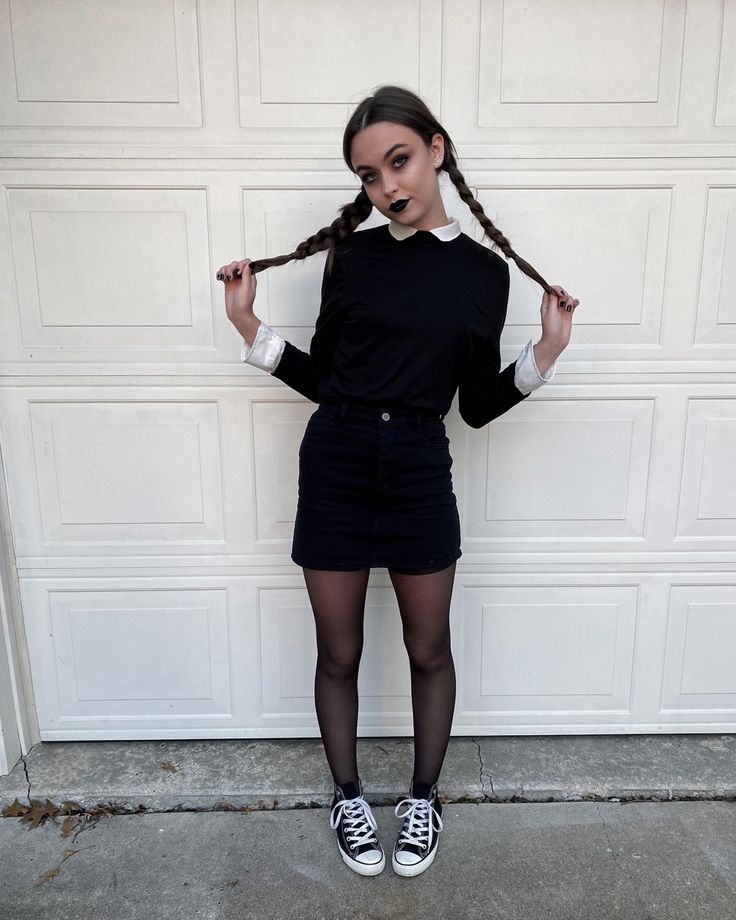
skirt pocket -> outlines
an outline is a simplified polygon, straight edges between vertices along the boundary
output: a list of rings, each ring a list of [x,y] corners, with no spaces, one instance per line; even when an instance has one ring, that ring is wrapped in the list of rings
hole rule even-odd
[[[439,421],[428,424],[424,424],[418,428],[420,442],[426,447],[441,450],[448,450],[450,443],[449,439],[445,431],[445,427],[443,421]]]
[[[333,411],[325,411],[320,407],[311,415],[308,422],[304,433],[303,440],[312,442],[328,440],[340,430],[339,414]]]

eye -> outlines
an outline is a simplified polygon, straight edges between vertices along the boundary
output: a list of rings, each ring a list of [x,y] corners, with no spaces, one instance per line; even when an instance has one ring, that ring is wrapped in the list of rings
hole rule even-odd
[[[393,164],[394,166],[399,160],[406,161],[409,159],[409,156],[405,155],[400,155],[394,159]],[[375,175],[372,173],[366,173],[363,177],[362,181],[367,184],[371,184],[372,179],[369,182],[369,177]],[[405,164],[403,163],[397,168],[400,168]]]

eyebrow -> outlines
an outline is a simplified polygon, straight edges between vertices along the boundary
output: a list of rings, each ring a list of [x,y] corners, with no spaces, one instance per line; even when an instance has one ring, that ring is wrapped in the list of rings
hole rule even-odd
[[[397,148],[409,146],[409,144],[405,142],[399,142],[391,147],[386,153],[383,158],[384,162]],[[372,168],[361,164],[355,167],[355,171],[357,172],[362,169],[368,169]]]

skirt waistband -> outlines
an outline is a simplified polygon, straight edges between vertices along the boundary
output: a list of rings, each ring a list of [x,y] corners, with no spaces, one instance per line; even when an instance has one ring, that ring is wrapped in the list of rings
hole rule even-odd
[[[424,421],[441,420],[445,419],[445,413],[439,413],[433,410],[418,408],[395,407],[390,404],[368,405],[347,401],[323,401],[319,405],[339,410],[341,419],[343,419],[349,414],[372,419],[388,418],[415,419],[420,424]]]

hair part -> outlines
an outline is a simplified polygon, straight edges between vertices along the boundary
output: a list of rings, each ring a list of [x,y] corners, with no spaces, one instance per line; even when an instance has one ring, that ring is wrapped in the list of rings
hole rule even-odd
[[[513,259],[521,271],[542,286],[546,292],[553,293],[552,288],[534,268],[514,251],[509,240],[493,223],[485,213],[481,204],[467,185],[457,163],[457,153],[449,135],[420,97],[409,89],[395,85],[382,85],[371,95],[363,99],[352,114],[344,130],[342,148],[344,160],[351,172],[355,173],[351,160],[351,148],[354,137],[365,128],[375,123],[385,121],[409,127],[420,136],[429,147],[435,134],[440,133],[444,140],[444,158],[438,169],[446,171],[460,197],[483,228],[485,234],[509,260]],[[371,214],[374,206],[362,185],[354,200],[340,207],[340,215],[328,226],[322,228],[299,244],[291,254],[251,261],[250,268],[253,273],[291,261],[304,259],[320,251],[328,250],[327,271],[331,270],[336,245],[351,235]]]

